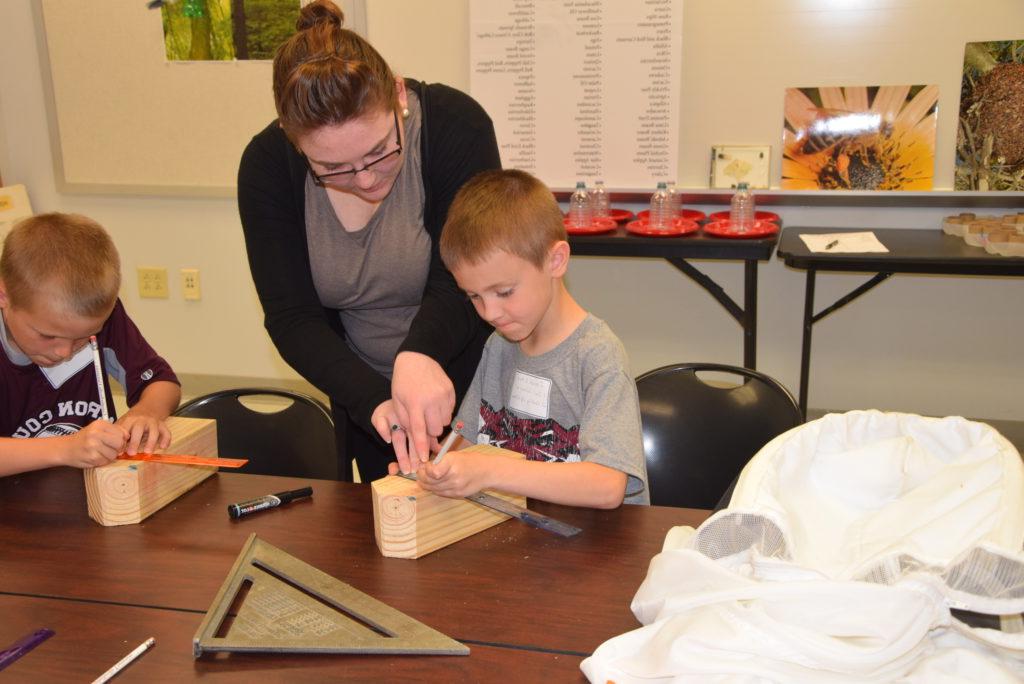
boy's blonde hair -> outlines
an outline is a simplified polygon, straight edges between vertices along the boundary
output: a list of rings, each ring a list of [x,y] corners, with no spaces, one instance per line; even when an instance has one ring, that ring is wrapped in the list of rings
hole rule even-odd
[[[97,222],[78,214],[48,213],[31,217],[18,222],[6,237],[0,257],[0,276],[6,289],[8,300],[13,307],[31,309],[35,294],[46,286],[56,293],[64,310],[80,316],[96,317],[108,313],[115,302],[120,284],[120,261],[118,253],[109,235]]]
[[[489,170],[476,175],[461,188],[450,206],[440,241],[440,253],[445,264],[451,271],[463,262],[475,264],[499,250],[511,253],[542,269],[552,244],[567,239],[562,213],[552,193],[540,180],[522,170]]]

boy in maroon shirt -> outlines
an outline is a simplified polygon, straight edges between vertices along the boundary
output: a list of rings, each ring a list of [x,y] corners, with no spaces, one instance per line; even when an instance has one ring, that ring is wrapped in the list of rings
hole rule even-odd
[[[122,453],[150,452],[168,446],[170,437],[165,421],[181,400],[178,380],[166,361],[152,349],[127,315],[117,296],[120,283],[120,258],[109,236],[99,224],[81,215],[49,213],[22,220],[5,239],[0,265],[0,476],[59,465],[87,468],[106,464]],[[103,400],[115,419],[108,381],[104,383],[106,397],[99,397],[89,336],[96,335],[105,372],[125,388],[129,410],[113,423],[101,419]]]

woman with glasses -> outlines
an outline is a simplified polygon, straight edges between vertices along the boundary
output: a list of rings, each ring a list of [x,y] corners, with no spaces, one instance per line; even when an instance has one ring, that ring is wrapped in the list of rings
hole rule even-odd
[[[279,48],[274,59],[273,87],[278,119],[254,137],[242,155],[238,180],[238,201],[251,271],[265,315],[265,326],[282,357],[312,384],[330,396],[343,459],[339,477],[350,479],[349,459],[355,457],[363,482],[382,477],[395,454],[378,432],[394,440],[395,451],[412,448],[421,460],[445,427],[473,374],[488,332],[439,259],[437,244],[450,202],[463,183],[480,171],[501,166],[493,126],[485,111],[467,95],[446,86],[397,77],[376,50],[360,36],[343,28],[343,14],[330,0],[319,0],[302,8],[296,33]],[[388,398],[394,398],[395,414],[383,415]]]

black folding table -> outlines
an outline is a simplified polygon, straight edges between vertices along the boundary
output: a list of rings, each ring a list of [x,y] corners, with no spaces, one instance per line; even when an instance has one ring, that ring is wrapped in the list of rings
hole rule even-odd
[[[806,417],[808,390],[812,325],[870,290],[896,273],[960,275],[1024,276],[1024,258],[991,255],[982,248],[967,245],[962,238],[947,235],[939,229],[882,229],[801,227],[795,226],[784,229],[778,244],[778,256],[790,267],[806,270],[806,276],[799,398],[799,406]],[[889,251],[884,253],[842,253],[812,252],[800,238],[801,234],[860,232],[870,229]],[[875,272],[873,277],[819,312],[814,314],[815,275],[819,271],[846,272]]]
[[[757,310],[757,292],[758,262],[770,260],[778,235],[756,239],[735,239],[704,236],[702,232],[681,237],[646,237],[632,234],[620,227],[613,232],[596,235],[572,235],[569,239],[572,254],[576,256],[631,257],[652,257],[664,259],[709,292],[741,326],[743,331],[743,365],[751,370],[756,368]],[[735,260],[744,262],[744,302],[742,307],[733,300],[718,283],[688,262],[687,259]]]

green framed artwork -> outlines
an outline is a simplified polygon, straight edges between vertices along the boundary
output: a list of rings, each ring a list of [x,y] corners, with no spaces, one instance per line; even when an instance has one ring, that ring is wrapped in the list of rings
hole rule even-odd
[[[165,48],[167,61],[201,61],[272,60],[275,49],[294,32],[300,6],[299,0],[165,0],[161,4]]]

